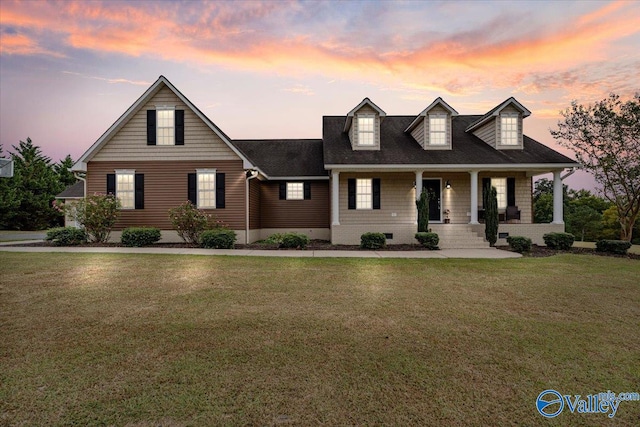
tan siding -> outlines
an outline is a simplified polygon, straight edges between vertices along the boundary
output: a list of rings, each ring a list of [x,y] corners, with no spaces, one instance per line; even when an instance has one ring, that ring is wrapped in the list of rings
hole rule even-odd
[[[96,161],[174,160],[200,160],[204,159],[235,160],[239,158],[214,132],[167,87],[163,87],[149,102],[142,106],[120,130],[113,136],[91,160]],[[146,111],[163,105],[173,106],[177,109],[185,109],[185,146],[146,146]]]
[[[260,229],[260,200],[261,190],[260,192],[261,182],[256,178],[249,181],[249,229]]]
[[[420,122],[414,129],[411,133],[412,136],[420,146],[424,147],[425,139],[425,128],[426,124],[425,123],[426,119],[422,118]]]
[[[279,200],[279,181],[261,182],[260,192],[261,202],[260,210],[261,214],[261,228],[328,228],[330,219],[329,200],[329,181],[311,181],[311,200]]]
[[[473,133],[478,137],[491,146],[496,148],[496,135],[499,131],[496,126],[496,122],[499,122],[499,120],[493,119],[478,129],[474,130]]]
[[[416,219],[415,200],[415,191],[413,185],[415,178],[415,173],[341,173],[339,194],[340,202],[340,223],[345,225],[350,224],[399,224],[414,223]],[[381,209],[371,210],[348,210],[348,178],[381,178]]]
[[[87,168],[87,194],[102,193],[106,192],[106,174],[113,173],[117,169],[127,169],[144,174],[144,209],[132,210],[122,210],[116,225],[116,230],[132,226],[154,226],[164,230],[173,228],[168,218],[168,210],[188,200],[187,187],[187,173],[193,173],[200,168],[215,168],[218,173],[225,173],[225,208],[206,210],[231,228],[237,230],[245,230],[245,175],[241,161],[178,161],[169,163],[165,161],[118,162],[89,162]]]

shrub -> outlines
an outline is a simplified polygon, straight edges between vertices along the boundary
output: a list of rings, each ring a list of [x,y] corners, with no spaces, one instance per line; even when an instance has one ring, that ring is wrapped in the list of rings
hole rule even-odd
[[[485,208],[485,239],[489,242],[491,247],[495,246],[498,237],[499,221],[499,215],[497,201],[497,190],[489,183],[484,190],[483,201]]]
[[[285,233],[275,233],[271,235],[263,242],[270,244],[275,244],[279,246],[282,243]]]
[[[543,234],[543,239],[547,247],[552,249],[563,250],[567,250],[571,248],[574,242],[574,236],[569,233],[560,233],[554,232],[554,233]]]
[[[616,240],[603,240],[596,241],[596,252],[606,252],[610,253],[623,255],[627,254],[627,250],[633,245],[628,241]]]
[[[124,246],[133,247],[139,247],[151,245],[159,241],[161,237],[161,233],[158,228],[148,227],[131,227],[123,230],[121,238],[121,241]]]
[[[360,247],[363,249],[378,249],[386,247],[386,238],[383,233],[373,232],[368,232],[361,235],[361,243]]]
[[[169,217],[173,227],[177,233],[185,242],[195,244],[199,243],[201,234],[206,230],[213,221],[212,216],[198,209],[189,200],[175,208],[169,209]]]
[[[635,245],[640,245],[640,237],[636,237],[638,238],[633,238],[631,241],[632,244]]]
[[[120,202],[113,194],[108,195],[95,193],[86,197],[75,203],[70,205],[70,213],[75,219],[84,229],[88,240],[92,242],[104,242],[108,241],[110,233],[119,215]]]
[[[200,245],[205,248],[214,249],[233,249],[236,239],[236,233],[232,230],[221,228],[216,228],[218,229],[207,230],[201,233],[200,240]]]
[[[519,253],[527,253],[531,251],[532,244],[532,240],[530,238],[522,236],[510,236],[506,238],[510,247],[515,251]]]
[[[438,250],[439,237],[437,233],[427,232],[419,232],[415,234],[416,241],[417,239],[422,246],[431,250]]]
[[[423,188],[419,198],[416,202],[417,209],[418,213],[418,232],[428,232],[429,212],[429,201],[430,197],[426,188]]]
[[[305,234],[295,233],[291,233],[287,233],[283,235],[281,241],[279,245],[280,248],[297,248],[304,249],[309,244],[310,240]]]
[[[59,227],[48,230],[46,234],[46,240],[51,241],[54,245],[59,246],[71,246],[80,244],[85,243],[87,239],[86,234],[84,230],[73,227]]]

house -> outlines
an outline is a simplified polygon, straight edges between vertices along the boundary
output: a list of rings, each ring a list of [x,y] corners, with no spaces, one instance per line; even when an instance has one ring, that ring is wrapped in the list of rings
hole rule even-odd
[[[322,139],[232,140],[164,77],[160,77],[80,158],[71,170],[84,174],[84,193],[115,193],[122,203],[122,211],[115,229],[120,230],[130,226],[152,226],[171,231],[168,210],[188,200],[210,213],[236,231],[239,242],[253,242],[277,232],[294,231],[338,244],[358,244],[362,233],[372,231],[386,233],[389,243],[412,243],[417,229],[416,199],[424,188],[430,192],[430,227],[440,234],[442,247],[487,246],[482,238],[483,228],[482,188],[489,183],[497,188],[500,212],[500,235],[526,235],[541,244],[543,233],[565,230],[562,218],[562,170],[579,166],[576,162],[523,134],[523,120],[532,113],[512,97],[483,115],[461,115],[440,97],[415,116],[390,116],[367,97],[344,116],[323,117]],[[554,221],[550,224],[532,224],[532,180],[535,175],[554,173]],[[163,232],[164,238],[171,238],[171,232]]]

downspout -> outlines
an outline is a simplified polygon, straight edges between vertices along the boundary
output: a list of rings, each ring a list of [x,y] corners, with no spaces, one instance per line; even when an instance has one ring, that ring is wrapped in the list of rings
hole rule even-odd
[[[249,244],[250,219],[249,216],[250,212],[250,208],[249,188],[250,188],[249,181],[257,177],[259,173],[255,170],[248,170],[246,173],[246,182],[245,180],[246,186],[245,190],[246,196],[246,210],[245,215],[246,221],[245,228],[246,226],[245,233],[245,244]]]
[[[77,179],[82,181],[83,183],[83,198],[86,197],[86,178],[82,177],[79,172],[74,172],[74,177]]]

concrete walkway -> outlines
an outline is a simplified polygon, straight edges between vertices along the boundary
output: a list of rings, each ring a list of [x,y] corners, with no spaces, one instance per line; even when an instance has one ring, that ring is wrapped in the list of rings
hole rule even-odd
[[[229,250],[217,249],[179,248],[159,248],[149,247],[139,248],[117,247],[73,247],[7,246],[18,243],[31,243],[35,241],[26,241],[24,242],[10,242],[0,243],[0,252],[29,252],[48,253],[52,252],[67,253],[113,253],[146,254],[202,255],[284,257],[319,258],[436,258],[494,259],[521,258],[520,254],[493,248],[483,249],[446,249],[435,251],[371,251],[337,250],[270,250],[236,249]]]

